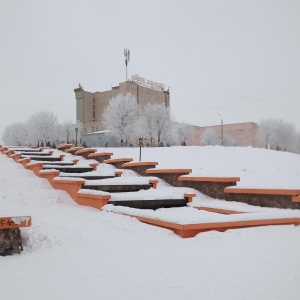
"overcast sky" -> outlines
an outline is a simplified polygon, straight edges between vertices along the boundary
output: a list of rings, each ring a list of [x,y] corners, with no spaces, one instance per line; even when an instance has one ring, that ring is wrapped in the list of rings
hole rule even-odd
[[[160,0],[144,1],[122,0],[118,1],[84,0],[0,0],[0,32],[1,36],[0,59],[0,85],[1,91],[0,134],[5,126],[28,119],[32,113],[45,109],[56,113],[60,121],[69,120],[75,121],[75,96],[73,90],[80,83],[86,91],[93,92],[107,90],[125,80],[124,48],[128,46],[132,55],[127,69],[130,76],[135,74],[154,81],[161,82],[170,87],[172,112],[177,120],[200,126],[220,124],[220,113],[225,124],[243,122],[258,122],[263,119],[278,118],[295,124],[300,132],[300,119],[299,115],[300,101],[300,0],[276,0],[220,0],[192,1]]]

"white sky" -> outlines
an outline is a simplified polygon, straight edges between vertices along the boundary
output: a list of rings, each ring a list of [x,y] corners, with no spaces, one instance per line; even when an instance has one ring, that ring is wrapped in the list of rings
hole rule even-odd
[[[203,1],[199,0],[181,1],[172,0],[148,1],[54,0],[50,1],[32,0],[0,0],[0,85],[1,91],[0,134],[5,126],[28,119],[31,113],[46,109],[57,114],[60,121],[69,120],[75,121],[75,98],[73,90],[80,82],[85,90],[93,92],[107,90],[125,80],[124,48],[128,47],[132,53],[128,71],[130,76],[136,74],[151,80],[165,83],[166,87],[170,86],[172,111],[178,121],[184,121],[200,126],[219,124],[221,113],[225,124],[250,121],[257,122],[265,118],[279,118],[294,123],[300,131],[300,119],[298,115],[300,104],[300,0]]]

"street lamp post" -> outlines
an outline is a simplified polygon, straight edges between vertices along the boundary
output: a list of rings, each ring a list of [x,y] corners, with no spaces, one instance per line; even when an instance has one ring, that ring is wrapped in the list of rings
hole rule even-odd
[[[75,128],[76,138],[75,143],[76,148],[77,146],[77,138],[78,128]]]
[[[221,144],[223,147],[224,143],[223,130],[223,119],[221,114],[219,114],[219,115],[221,119]]]
[[[140,150],[139,155],[139,161],[141,161],[141,148],[143,140],[143,139],[141,136],[139,139],[139,146]]]

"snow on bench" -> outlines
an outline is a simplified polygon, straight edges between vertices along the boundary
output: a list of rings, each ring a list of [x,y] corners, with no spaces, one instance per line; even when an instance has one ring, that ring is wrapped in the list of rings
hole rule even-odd
[[[188,188],[193,188],[208,196],[212,198],[221,199],[225,199],[224,188],[235,185],[241,179],[238,177],[210,177],[200,176],[188,175],[186,176],[179,176],[178,180],[181,186],[190,187]]]
[[[285,208],[300,209],[300,204],[297,200],[300,195],[300,189],[296,189],[282,188],[283,189],[275,188],[265,188],[243,187],[234,186],[232,187],[226,187],[223,193],[227,194],[225,200],[236,201],[258,206],[268,207]]]
[[[139,175],[144,176],[146,175],[146,170],[149,169],[155,168],[158,164],[158,162],[128,162],[122,164],[122,168],[127,168],[132,170],[139,174]]]
[[[104,160],[103,163],[110,164],[114,166],[116,167],[114,168],[121,169],[123,164],[126,163],[133,161],[133,159],[131,158],[118,158],[116,159],[112,159]]]
[[[89,159],[94,159],[98,161],[99,163],[103,163],[105,160],[109,160],[113,154],[114,153],[108,152],[97,152],[95,153],[90,153],[88,156]]]
[[[0,213],[0,256],[13,255],[11,254],[20,253],[23,249],[20,228],[27,227],[31,226],[31,216],[19,214],[15,214],[15,208],[9,208],[9,203],[4,203],[1,208]]]
[[[223,232],[229,229],[236,229],[261,226],[276,225],[300,225],[300,213],[295,211],[277,212],[267,212],[263,211],[258,213],[231,214],[229,215],[218,213],[198,210],[191,207],[184,207],[163,209],[153,210],[149,209],[145,210],[128,207],[110,205],[110,200],[107,205],[101,209],[110,212],[117,213],[137,218],[140,221],[147,224],[169,229],[184,238],[188,238],[193,237],[199,233],[209,231],[211,230]]]
[[[64,152],[68,153],[73,154],[78,151],[84,149],[83,147],[73,147],[66,149]]]
[[[91,148],[85,148],[80,150],[79,150],[74,153],[75,155],[80,156],[81,156],[87,159],[89,154],[94,153],[98,150]]]
[[[64,150],[69,149],[73,147],[73,144],[61,144],[63,145],[58,145],[57,148],[57,150],[66,151]]]
[[[178,182],[178,177],[184,175],[190,174],[192,171],[192,169],[147,169],[145,173],[148,175],[151,175],[156,176],[164,180],[171,185],[177,187],[182,185]]]

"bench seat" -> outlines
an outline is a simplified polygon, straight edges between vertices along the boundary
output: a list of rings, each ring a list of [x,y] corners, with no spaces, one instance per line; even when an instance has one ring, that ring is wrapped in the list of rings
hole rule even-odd
[[[131,158],[118,158],[116,159],[108,159],[103,161],[103,163],[110,164],[114,166],[116,167],[114,168],[121,169],[123,164],[126,163],[133,161],[133,159]]]
[[[98,150],[91,148],[85,148],[80,150],[79,150],[74,153],[75,155],[80,156],[81,156],[87,159],[89,154],[94,153]]]
[[[89,159],[94,159],[98,161],[99,163],[103,163],[105,160],[109,160],[113,154],[114,153],[108,152],[97,152],[95,153],[90,153],[88,156]]]
[[[127,168],[134,171],[140,175],[143,176],[147,175],[146,174],[146,170],[149,169],[155,168],[158,164],[158,162],[130,162],[122,164],[122,168]]]
[[[69,149],[73,147],[73,144],[61,144],[63,145],[58,145],[57,148],[57,150],[66,151],[64,150]]]
[[[31,216],[16,216],[14,217],[0,216],[0,256],[4,256],[19,253],[23,250],[20,228],[23,227],[27,227],[31,226]]]
[[[181,186],[187,187],[195,189],[208,196],[212,198],[219,199],[225,199],[224,188],[227,188],[225,187],[236,185],[236,183],[241,180],[240,179],[239,177],[220,177],[194,176],[179,176],[178,180]]]
[[[232,187],[228,187],[224,189],[224,191],[226,200],[235,201],[246,203],[253,205],[266,207],[287,208],[296,209],[300,209],[300,203],[294,200],[300,195],[300,189],[292,189],[264,188]]]
[[[192,169],[158,169],[154,168],[156,169],[148,169],[146,170],[146,174],[149,175],[156,176],[164,180],[171,185],[177,187],[181,186],[181,185],[178,180],[178,177],[189,174],[192,172]]]

